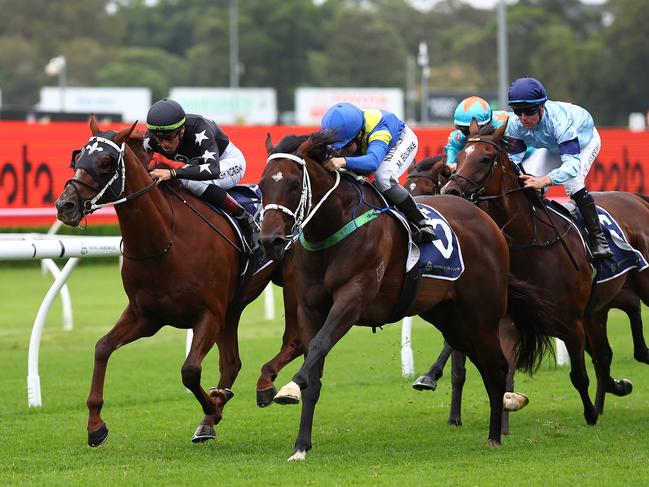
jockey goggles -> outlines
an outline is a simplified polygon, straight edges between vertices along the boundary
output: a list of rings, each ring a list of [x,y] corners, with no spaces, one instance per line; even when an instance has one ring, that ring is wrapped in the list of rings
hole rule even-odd
[[[519,116],[521,115],[532,116],[538,113],[542,105],[533,105],[535,106],[521,107],[513,107],[512,109],[515,114],[515,115]]]

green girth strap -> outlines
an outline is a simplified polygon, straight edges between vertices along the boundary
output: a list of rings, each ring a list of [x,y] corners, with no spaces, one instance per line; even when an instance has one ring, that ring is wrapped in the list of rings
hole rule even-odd
[[[357,229],[375,219],[382,213],[388,210],[388,208],[384,208],[380,209],[371,209],[347,223],[336,232],[324,240],[313,243],[306,241],[303,234],[300,234],[299,240],[304,249],[314,252],[323,250],[333,246],[347,237]]]

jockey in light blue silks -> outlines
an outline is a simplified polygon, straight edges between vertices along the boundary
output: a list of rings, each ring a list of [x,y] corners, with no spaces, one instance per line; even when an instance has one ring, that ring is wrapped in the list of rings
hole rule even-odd
[[[338,103],[330,108],[325,114],[322,120],[322,130],[333,132],[337,139],[331,146],[340,156],[329,158],[323,165],[332,172],[344,167],[356,173],[364,175],[374,173],[374,185],[385,198],[397,207],[418,230],[421,241],[431,241],[436,238],[431,223],[421,211],[408,191],[400,185],[398,179],[407,169],[414,160],[418,149],[418,139],[414,132],[394,114],[383,110],[369,109],[363,110],[350,103]]]
[[[546,157],[525,162],[523,166],[527,173],[520,176],[527,188],[541,189],[551,185],[563,185],[566,192],[575,202],[582,214],[589,235],[591,254],[594,259],[610,257],[612,253],[605,238],[596,210],[595,202],[585,186],[585,179],[601,147],[601,140],[590,113],[583,108],[569,103],[550,101],[543,85],[535,78],[520,78],[513,82],[508,92],[509,102],[516,116],[511,118],[507,126],[506,133],[509,139],[508,149],[514,162],[520,164],[527,147],[543,148],[547,149]]]

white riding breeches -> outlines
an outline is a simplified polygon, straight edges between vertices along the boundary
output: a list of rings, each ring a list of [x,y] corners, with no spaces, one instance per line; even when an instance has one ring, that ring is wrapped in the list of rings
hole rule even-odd
[[[242,152],[231,141],[221,156],[219,162],[219,177],[211,180],[191,180],[181,179],[181,184],[195,195],[200,196],[208,186],[213,184],[227,190],[238,184],[244,176],[246,168],[246,162]]]
[[[591,167],[601,148],[601,139],[596,129],[593,129],[593,136],[588,145],[581,150],[579,154],[580,166],[577,176],[563,183],[562,184],[567,194],[570,196],[585,187],[585,179]],[[526,173],[536,176],[542,176],[546,175],[555,168],[560,167],[562,163],[560,155],[551,153],[545,149],[536,149],[530,156],[521,163]]]
[[[399,177],[406,172],[408,168],[415,158],[418,150],[418,140],[416,134],[407,125],[403,130],[401,135],[395,146],[390,149],[374,174],[374,186],[382,193],[398,183]]]

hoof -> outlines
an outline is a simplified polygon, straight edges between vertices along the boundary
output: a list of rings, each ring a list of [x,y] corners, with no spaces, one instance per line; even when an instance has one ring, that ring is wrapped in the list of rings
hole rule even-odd
[[[209,390],[209,395],[213,397],[218,397],[216,396],[222,395],[225,399],[226,402],[230,400],[230,399],[234,397],[234,393],[229,389],[228,388],[224,388],[220,389],[216,387],[211,387]]]
[[[273,399],[275,403],[284,405],[287,404],[299,404],[301,397],[301,391],[299,387],[295,382],[291,381],[280,389]]]
[[[585,411],[584,414],[585,419],[587,424],[592,426],[596,424],[598,419],[598,414],[594,406],[590,412]]]
[[[276,388],[274,386],[263,390],[257,390],[256,400],[259,407],[264,408],[270,406],[273,402],[274,397],[276,396],[277,392]]]
[[[635,360],[642,363],[649,364],[649,349],[646,349],[635,352],[634,355]]]
[[[503,410],[511,412],[517,411],[523,408],[528,405],[529,401],[528,397],[521,393],[513,392],[506,392],[503,397]]]
[[[489,448],[497,448],[501,447],[501,442],[497,440],[493,439],[488,439],[486,442],[486,446]]]
[[[288,462],[299,461],[304,461],[306,456],[307,451],[301,450],[297,450],[292,456],[288,458]]]
[[[449,417],[448,422],[447,420],[448,425],[453,426],[462,426],[462,422],[460,418],[453,418]]]
[[[615,388],[612,393],[617,396],[622,397],[627,395],[631,393],[633,389],[633,385],[629,380],[625,378],[615,383]]]
[[[216,433],[213,427],[205,425],[199,425],[196,430],[192,438],[192,442],[197,443],[204,442],[210,440],[216,439]]]
[[[427,390],[434,391],[436,390],[437,382],[428,375],[422,375],[416,379],[412,386],[415,390],[422,391]]]
[[[93,447],[98,447],[102,446],[105,442],[109,435],[109,431],[105,422],[100,428],[92,432],[88,432],[88,446]]]

